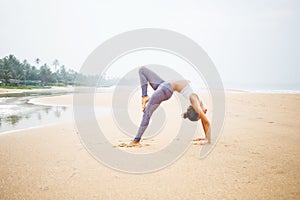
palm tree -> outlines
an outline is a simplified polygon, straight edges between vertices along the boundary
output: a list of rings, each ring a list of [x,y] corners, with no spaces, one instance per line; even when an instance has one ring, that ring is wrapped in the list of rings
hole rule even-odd
[[[41,60],[38,58],[37,59],[36,57],[35,62],[37,65],[39,64]]]
[[[60,73],[59,71],[60,80],[61,82],[66,83],[67,81],[66,80],[67,76],[67,72],[64,65],[60,66]]]
[[[56,59],[55,59],[52,64],[53,65],[55,66],[55,73],[57,69],[57,66],[59,66],[59,61]]]
[[[47,65],[46,63],[40,67],[40,71],[39,75],[41,80],[43,83],[44,84],[49,84],[47,83],[52,82],[51,78],[52,73],[50,69]]]
[[[12,78],[12,74],[10,70],[11,66],[10,68],[10,63],[8,59],[8,57],[6,57],[2,59],[1,66],[1,74],[0,74],[2,79],[4,80],[4,84],[7,85],[9,83],[9,79]]]
[[[29,65],[30,66],[27,60],[26,59],[22,61],[24,62],[22,63],[23,65],[23,71],[24,75],[23,73],[24,79],[24,84],[26,87],[26,74],[29,70],[30,69]]]

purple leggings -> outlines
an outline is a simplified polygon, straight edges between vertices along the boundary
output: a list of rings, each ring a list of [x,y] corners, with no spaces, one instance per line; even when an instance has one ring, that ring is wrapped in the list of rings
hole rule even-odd
[[[155,90],[148,103],[144,111],[143,118],[141,123],[137,134],[134,140],[135,142],[139,142],[149,123],[151,117],[153,113],[158,107],[161,103],[162,102],[168,100],[172,95],[174,91],[170,83],[163,80],[156,74],[152,71],[145,67],[141,67],[139,70],[140,81],[142,90],[142,97],[147,96],[147,91],[148,81],[150,85],[154,90]]]

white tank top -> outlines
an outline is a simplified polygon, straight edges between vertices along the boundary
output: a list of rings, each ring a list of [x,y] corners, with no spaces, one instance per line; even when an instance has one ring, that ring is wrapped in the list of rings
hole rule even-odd
[[[191,82],[192,83],[190,83],[185,87],[182,89],[180,93],[188,100],[190,99],[191,94],[193,94],[194,93],[199,95],[200,91],[200,87],[196,85]]]

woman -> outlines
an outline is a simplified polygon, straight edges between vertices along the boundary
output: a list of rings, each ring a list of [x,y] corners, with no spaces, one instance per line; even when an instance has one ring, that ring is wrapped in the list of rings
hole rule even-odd
[[[134,146],[139,146],[141,138],[147,127],[149,123],[151,117],[153,113],[162,102],[168,100],[172,95],[174,91],[181,93],[185,97],[191,102],[191,106],[188,107],[187,112],[183,114],[183,118],[187,118],[193,121],[197,121],[201,119],[202,124],[205,134],[205,138],[199,138],[195,140],[199,141],[203,141],[203,144],[210,143],[210,123],[206,116],[207,109],[205,109],[202,102],[197,95],[193,91],[189,84],[189,81],[183,80],[171,82],[166,82],[160,78],[157,74],[145,67],[141,67],[139,70],[140,81],[142,90],[142,111],[144,112],[142,121],[137,134],[133,141],[128,145],[129,147]],[[155,90],[153,94],[150,99],[147,93],[148,82],[154,91]]]

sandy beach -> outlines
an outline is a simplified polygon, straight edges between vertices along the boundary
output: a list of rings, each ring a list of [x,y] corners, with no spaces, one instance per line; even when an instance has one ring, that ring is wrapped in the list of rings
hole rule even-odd
[[[54,86],[50,88],[31,89],[12,89],[4,88],[0,88],[0,94],[19,93],[30,92],[58,92],[69,91],[73,91],[73,87],[70,86],[66,87],[60,87]]]
[[[213,151],[204,159],[199,159],[199,145],[192,145],[186,153],[173,164],[157,172],[139,175],[118,172],[103,165],[97,161],[89,154],[81,143],[73,123],[67,123],[36,128],[0,135],[0,199],[300,199],[300,119],[299,115],[300,101],[300,94],[269,94],[247,93],[226,93],[227,111],[223,132]],[[116,145],[120,142],[129,142],[131,138],[122,135],[107,116],[97,118],[98,121],[106,122],[105,132],[113,133],[110,137],[112,144]],[[33,103],[51,105],[62,105],[66,106],[72,104],[72,95],[56,96],[33,99]],[[162,148],[169,136],[162,136],[158,136],[152,140],[145,141],[149,146],[129,150],[137,152],[148,152]],[[112,94],[98,94],[95,105],[99,107],[111,107]],[[132,118],[139,122],[140,118],[140,108],[133,108]],[[173,113],[168,119],[174,122],[181,121],[180,117]],[[166,125],[165,135],[173,131]],[[166,106],[173,106],[174,102],[170,101]],[[210,106],[208,102],[208,110]]]

